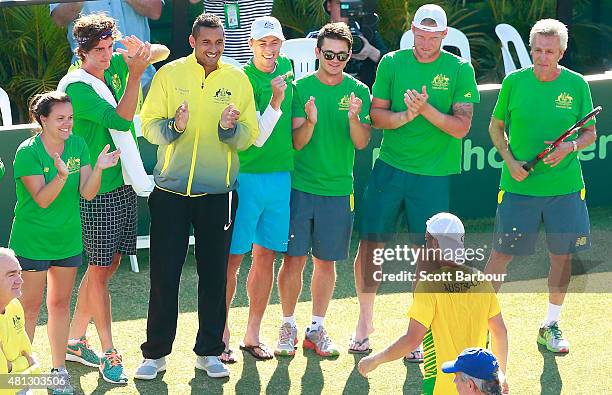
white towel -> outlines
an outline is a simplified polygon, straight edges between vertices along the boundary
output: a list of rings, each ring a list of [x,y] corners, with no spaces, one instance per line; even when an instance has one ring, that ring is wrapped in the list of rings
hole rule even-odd
[[[121,150],[121,161],[123,180],[126,185],[131,185],[135,192],[138,194],[152,190],[153,186],[145,170],[135,141],[130,131],[120,131],[113,129],[109,129],[113,141],[116,147]],[[77,82],[82,82],[91,86],[98,95],[104,99],[116,109],[117,103],[112,93],[105,83],[80,68],[69,73],[62,78],[59,83],[57,89],[59,91],[65,92],[68,85]]]

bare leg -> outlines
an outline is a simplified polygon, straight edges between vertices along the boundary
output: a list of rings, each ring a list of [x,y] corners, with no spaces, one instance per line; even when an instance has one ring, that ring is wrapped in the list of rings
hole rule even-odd
[[[321,260],[315,257],[313,257],[314,268],[312,276],[311,290],[312,296],[312,314],[315,316],[319,316],[324,317],[328,308],[330,300],[332,298],[336,280],[335,261],[331,261]]]
[[[78,339],[81,337],[86,335],[87,328],[92,316],[92,315],[88,301],[88,289],[89,267],[81,281],[77,296],[77,300],[73,317],[70,328],[69,339]],[[110,275],[114,274],[119,266],[121,257],[119,254],[116,254],[110,268],[106,268],[106,270],[110,270]]]
[[[48,320],[47,331],[50,344],[53,368],[58,368],[65,365],[66,350],[70,326],[70,302],[75,280],[77,269],[76,267],[50,267],[48,273],[47,305],[48,313]]]
[[[115,260],[120,261],[121,256],[117,253],[113,260],[113,264],[109,267],[103,267],[90,265],[87,270],[88,274],[87,288],[88,298],[92,303],[89,303],[89,308],[91,312],[100,340],[102,351],[106,351],[113,348],[111,325],[112,321],[111,310],[111,300],[108,288],[108,283],[114,272],[113,267]]]
[[[247,290],[249,298],[249,314],[247,328],[244,339],[244,344],[249,345],[256,345],[260,343],[260,329],[263,316],[269,300],[274,278],[274,268],[275,252],[259,245],[253,243],[253,258],[247,281]]]
[[[360,308],[358,321],[355,329],[354,340],[360,341],[366,338],[374,331],[373,320],[374,305],[377,290],[381,282],[375,280],[374,272],[380,269],[380,266],[374,265],[373,260],[373,254],[375,249],[384,248],[384,243],[361,240],[359,246],[358,252],[354,264],[354,268],[355,286]]]
[[[46,283],[47,271],[40,271],[36,272],[28,271],[23,271],[22,274],[23,281],[22,288],[22,294],[19,299],[24,309],[25,321],[25,326],[26,332],[31,342],[33,342],[36,327],[43,296],[44,290]]]
[[[513,256],[499,252],[493,249],[487,263],[485,269],[485,274],[505,274],[507,270],[507,265],[513,260]],[[502,281],[492,281],[492,285],[497,293],[502,285]]]
[[[230,349],[229,348],[230,337],[229,324],[229,313],[231,304],[235,295],[237,284],[237,277],[242,260],[243,260],[244,254],[230,254],[228,261],[227,275],[226,298],[226,311],[227,311],[225,328],[224,329],[223,340],[226,350]]]
[[[285,255],[278,275],[278,285],[282,308],[283,316],[288,317],[294,315],[296,305],[302,289],[303,278],[302,277],[304,268],[307,260],[307,256],[300,256],[294,257]]]
[[[563,304],[571,276],[571,254],[563,255],[555,255],[551,253],[550,255],[551,265],[548,278],[549,298],[549,303],[560,306]]]

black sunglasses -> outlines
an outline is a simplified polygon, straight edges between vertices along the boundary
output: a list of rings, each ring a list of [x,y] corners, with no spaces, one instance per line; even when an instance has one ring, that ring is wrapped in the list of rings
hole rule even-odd
[[[347,61],[349,57],[349,53],[345,52],[341,52],[337,53],[330,50],[321,50],[322,53],[325,60],[331,61],[335,58],[342,62]]]

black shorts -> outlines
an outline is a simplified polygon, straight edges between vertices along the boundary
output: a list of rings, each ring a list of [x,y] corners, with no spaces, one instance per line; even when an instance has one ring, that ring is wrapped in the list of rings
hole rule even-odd
[[[82,262],[82,254],[78,253],[80,254],[74,256],[61,259],[51,260],[35,260],[22,257],[17,257],[21,267],[23,271],[35,272],[46,271],[51,267],[79,267]]]
[[[114,254],[118,252],[123,255],[136,255],[137,223],[137,196],[132,187],[128,185],[124,185],[114,190],[98,195],[91,202],[81,198],[80,205],[84,248],[90,265],[107,267],[111,265]]]

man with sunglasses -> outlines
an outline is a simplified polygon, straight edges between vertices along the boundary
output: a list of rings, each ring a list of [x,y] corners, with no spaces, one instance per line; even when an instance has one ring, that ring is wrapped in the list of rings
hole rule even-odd
[[[460,173],[462,140],[470,129],[474,103],[480,101],[473,69],[470,62],[440,49],[447,32],[447,19],[444,10],[437,5],[427,4],[417,9],[412,24],[414,48],[395,51],[384,56],[379,65],[374,85],[371,115],[374,126],[383,129],[383,142],[363,197],[363,213],[360,225],[360,244],[354,267],[357,294],[360,304],[359,319],[349,348],[351,352],[367,352],[370,348],[368,338],[373,331],[373,315],[374,301],[379,282],[374,280],[373,275],[378,268],[373,264],[373,252],[383,247],[393,236],[398,218],[403,214],[407,223],[411,247],[424,246],[425,222],[435,213],[449,211],[449,175]],[[422,352],[417,348],[406,358],[412,362],[422,362]],[[421,270],[422,263],[418,262],[417,272]]]
[[[288,247],[278,276],[279,290],[283,313],[283,320],[275,355],[294,355],[297,342],[297,328],[294,316],[295,307],[301,291],[303,270],[312,246],[312,257],[314,266],[311,289],[313,303],[311,324],[305,335],[304,348],[314,349],[320,356],[336,356],[340,353],[325,331],[323,321],[335,286],[335,261],[347,259],[353,218],[353,165],[356,149],[362,149],[367,146],[370,136],[370,94],[367,86],[343,72],[351,55],[352,36],[347,25],[343,23],[332,23],[324,26],[319,32],[315,52],[319,62],[319,70],[295,82],[293,108],[293,145],[296,150],[290,204],[290,227]]]

